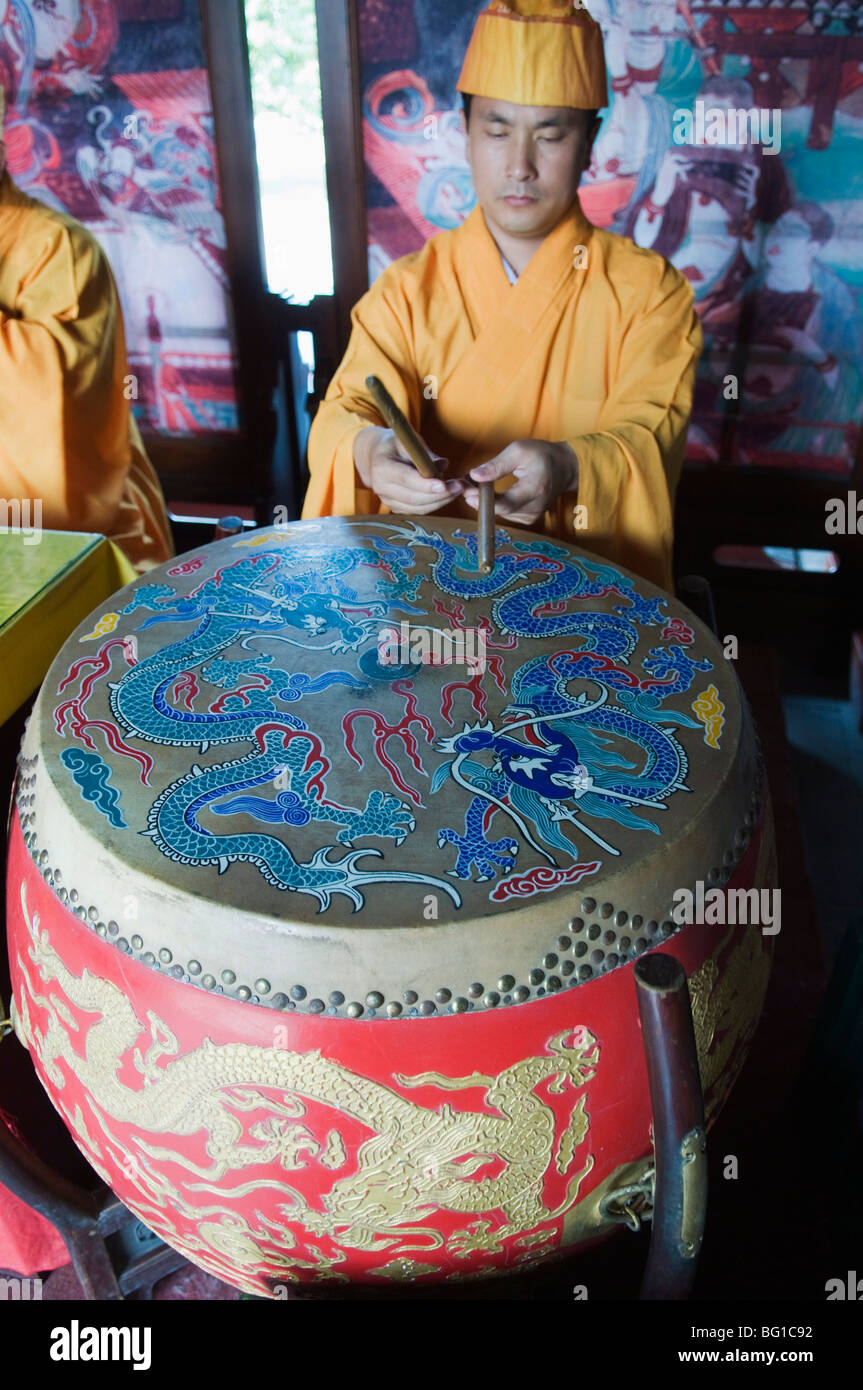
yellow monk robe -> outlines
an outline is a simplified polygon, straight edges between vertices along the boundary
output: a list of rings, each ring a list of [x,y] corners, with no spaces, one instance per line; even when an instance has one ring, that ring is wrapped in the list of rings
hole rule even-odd
[[[7,500],[42,499],[42,525],[48,529],[100,532],[116,542],[139,572],[160,563],[174,554],[161,485],[147,457],[125,393],[128,369],[120,303],[110,267],[96,240],[74,220],[22,194],[6,173],[0,182],[0,496]]]
[[[433,236],[422,249],[390,264],[352,310],[353,331],[348,348],[313,422],[308,445],[310,480],[303,517],[386,512],[375,495],[363,488],[353,464],[353,441],[361,427],[384,424],[363,382],[369,373],[377,374],[432,449],[450,461],[449,476],[461,476],[517,440],[530,438],[570,442],[579,460],[579,492],[564,494],[545,518],[546,533],[575,542],[671,590],[674,496],[682,465],[701,335],[690,283],[660,256],[586,222],[578,202],[543,242],[512,286],[478,204],[459,228]],[[475,518],[476,514],[458,497],[439,514]],[[512,477],[498,481],[498,492],[512,485]]]

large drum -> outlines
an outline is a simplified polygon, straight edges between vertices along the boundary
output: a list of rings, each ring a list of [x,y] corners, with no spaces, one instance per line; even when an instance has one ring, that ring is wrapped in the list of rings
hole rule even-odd
[[[667,594],[587,553],[525,532],[500,532],[494,573],[479,575],[475,538],[446,521],[383,517],[306,522],[217,542],[135,581],[72,634],[45,680],[22,747],[9,875],[9,919],[18,1035],[82,1152],[131,1210],[192,1261],[247,1291],[268,1293],[290,1281],[439,1281],[520,1269],[608,1233],[652,1165],[651,1112],[632,963],[660,946],[683,963],[689,982],[709,1122],[732,1086],[763,1004],[774,928],[758,912],[775,880],[772,831],[757,738],[731,662],[708,630]]]

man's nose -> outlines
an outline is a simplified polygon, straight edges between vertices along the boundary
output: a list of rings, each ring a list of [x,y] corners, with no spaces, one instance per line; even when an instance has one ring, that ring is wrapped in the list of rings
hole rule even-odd
[[[514,182],[522,182],[530,180],[536,176],[536,172],[531,145],[528,140],[515,136],[508,141],[507,158],[507,176]]]

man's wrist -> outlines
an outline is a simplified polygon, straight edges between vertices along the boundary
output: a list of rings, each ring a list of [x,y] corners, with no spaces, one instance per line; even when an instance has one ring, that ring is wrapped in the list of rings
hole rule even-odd
[[[560,489],[560,496],[564,493],[577,493],[579,484],[579,464],[577,455],[571,444],[567,441],[562,441],[557,444],[560,471],[562,475],[563,485]]]
[[[384,432],[381,427],[371,425],[363,428],[354,436],[353,449],[353,456],[356,473],[363,487],[367,489],[371,489],[370,475],[371,471],[371,452],[380,434]]]

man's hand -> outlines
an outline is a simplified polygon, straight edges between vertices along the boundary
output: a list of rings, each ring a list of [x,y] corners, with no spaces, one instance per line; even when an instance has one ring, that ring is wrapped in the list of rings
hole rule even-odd
[[[437,510],[463,491],[463,483],[457,480],[424,479],[407,456],[392,430],[370,425],[358,433],[354,441],[354,460],[356,470],[364,486],[372,491],[392,512],[427,514]],[[447,460],[430,452],[433,459],[443,466]]]
[[[469,479],[475,482],[492,481],[512,473],[518,481],[508,490],[496,497],[495,514],[499,518],[527,526],[534,525],[564,492],[578,492],[578,460],[571,446],[564,442],[554,443],[542,440],[528,439],[512,443],[494,458],[470,471]],[[470,507],[478,508],[479,503],[478,489],[467,486],[463,497]]]

